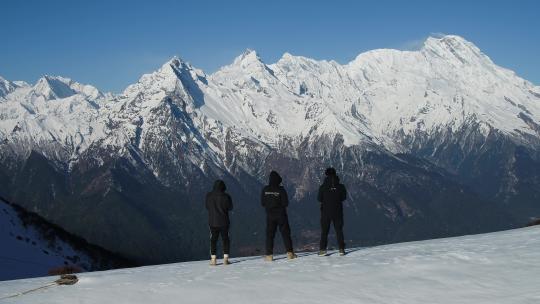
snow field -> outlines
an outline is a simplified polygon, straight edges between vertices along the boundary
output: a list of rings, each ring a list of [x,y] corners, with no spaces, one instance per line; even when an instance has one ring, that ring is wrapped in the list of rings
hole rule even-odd
[[[476,303],[540,303],[540,226],[488,234],[397,244],[368,248],[350,249],[348,255],[341,257],[334,251],[327,257],[319,257],[314,253],[299,253],[299,259],[289,261],[283,256],[278,256],[275,262],[264,262],[262,257],[245,257],[232,259],[233,265],[210,267],[207,261],[201,261],[80,274],[80,282],[73,286],[57,286],[3,301],[7,303],[237,303],[457,303]],[[0,297],[46,284],[55,278],[49,277],[34,279],[0,282]]]

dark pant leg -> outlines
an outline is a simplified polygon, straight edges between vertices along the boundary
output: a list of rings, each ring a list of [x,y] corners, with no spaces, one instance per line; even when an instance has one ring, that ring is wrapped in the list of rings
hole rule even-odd
[[[280,218],[280,222],[279,225],[280,231],[284,244],[285,248],[287,252],[292,252],[293,250],[293,246],[292,242],[291,233],[289,222],[287,216],[283,216],[285,217]]]
[[[320,246],[320,250],[325,250],[327,249],[328,237],[329,230],[330,228],[331,218],[322,213],[321,216],[321,222],[320,220],[321,225],[321,229]]]
[[[229,227],[223,227],[221,230],[221,235],[223,243],[223,253],[228,255],[230,251],[230,244],[229,231]]]
[[[334,217],[333,222],[334,227],[338,244],[340,250],[341,249],[345,249],[345,244],[343,230],[344,223],[343,219],[343,215],[338,215]]]
[[[211,237],[211,247],[210,251],[211,255],[216,255],[217,247],[217,241],[219,237],[220,232],[220,228],[210,227]]]
[[[269,216],[267,216],[266,237],[266,255],[271,255],[273,254],[274,240],[276,230],[278,225],[277,221]]]

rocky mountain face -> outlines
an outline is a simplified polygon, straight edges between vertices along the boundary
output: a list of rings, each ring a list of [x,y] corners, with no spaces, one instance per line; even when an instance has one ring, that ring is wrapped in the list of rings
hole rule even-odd
[[[175,57],[117,95],[100,93],[96,88],[61,77],[45,76],[34,85],[0,79],[0,194],[94,243],[146,264],[206,257],[208,249],[204,197],[216,178],[224,179],[235,203],[232,230],[235,254],[256,254],[263,247],[264,213],[259,204],[259,192],[270,170],[280,171],[292,201],[289,213],[297,246],[311,249],[318,241],[318,204],[315,198],[325,167],[335,166],[349,191],[346,207],[346,237],[350,245],[369,245],[497,230],[523,224],[540,213],[540,88],[496,65],[473,44],[456,35],[439,38],[428,38],[420,51],[376,50],[361,54],[347,65],[286,54],[275,64],[264,64],[255,51],[247,50],[229,65],[210,75]]]

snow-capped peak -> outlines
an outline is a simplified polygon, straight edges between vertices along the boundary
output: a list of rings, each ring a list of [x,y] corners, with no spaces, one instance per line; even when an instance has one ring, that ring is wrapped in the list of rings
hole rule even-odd
[[[170,76],[174,78],[178,76],[177,72],[180,70],[192,70],[193,68],[189,63],[184,61],[180,58],[176,56],[174,56],[169,60],[162,65],[158,72],[165,76]]]
[[[206,75],[200,70],[195,68],[190,64],[175,56],[162,65],[158,70],[148,74],[144,74],[136,83],[127,87],[123,93],[122,97],[131,100],[137,98],[144,103],[143,108],[152,108],[161,104],[165,97],[172,96],[182,100],[182,107],[191,110],[200,106],[204,103],[199,87],[207,84]]]
[[[176,90],[179,84],[178,81],[180,81],[187,76],[188,78],[199,79],[203,79],[207,76],[200,70],[195,68],[189,63],[184,61],[178,57],[175,56],[163,64],[158,70],[151,73],[142,75],[138,82],[130,86],[124,91],[124,95],[132,95],[136,90],[138,94],[142,90],[151,86],[159,86],[159,89],[162,89],[168,92],[172,92]]]
[[[283,54],[280,60],[282,59],[285,60],[293,60],[291,59],[295,58],[295,56],[288,52],[287,52],[283,53]]]
[[[29,87],[30,85],[30,84],[24,81],[20,81],[21,80],[17,81],[13,81],[13,85],[14,84],[19,87]]]
[[[285,66],[288,65],[308,64],[315,63],[319,63],[316,60],[302,56],[298,56],[290,54],[292,53],[286,52],[285,52],[275,65]]]
[[[11,83],[9,81],[1,76],[0,77],[0,83]]]
[[[431,37],[427,38],[421,51],[426,54],[434,55],[445,60],[457,60],[462,64],[470,64],[479,62],[492,64],[491,60],[484,54],[481,51],[477,46],[461,37],[456,35],[447,35],[439,38]]]
[[[47,100],[64,98],[77,94],[74,90],[70,88],[69,84],[71,81],[70,79],[61,77],[57,77],[45,75],[37,81],[33,88],[33,92],[35,95],[42,96]]]
[[[94,99],[100,98],[104,95],[91,85],[86,85],[75,82],[68,78],[57,76],[52,76],[46,75],[39,79],[32,89],[32,93],[36,96],[41,96],[48,100],[66,98],[78,94]]]
[[[264,63],[256,51],[250,49],[246,49],[241,55],[235,58],[232,64],[223,67],[212,75],[219,78],[225,75],[238,75],[243,74],[243,76],[248,77],[255,76],[256,78],[261,76],[266,77],[269,75],[273,75],[273,71]]]
[[[445,35],[441,36],[431,36],[427,37],[424,43],[424,45],[429,44],[436,43],[434,44],[443,43],[449,43],[455,45],[463,44],[464,45],[472,45],[472,43],[471,43],[464,38],[458,35]]]
[[[242,53],[242,54],[234,59],[233,64],[234,65],[239,65],[243,67],[246,67],[252,64],[261,64],[263,63],[257,52],[255,50],[247,49]]]
[[[4,97],[8,94],[12,92],[17,86],[17,85],[7,80],[0,76],[0,98]]]

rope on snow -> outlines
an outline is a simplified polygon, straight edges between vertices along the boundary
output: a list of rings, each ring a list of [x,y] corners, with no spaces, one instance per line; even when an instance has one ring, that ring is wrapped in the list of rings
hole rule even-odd
[[[78,279],[76,275],[70,274],[64,274],[58,279],[54,281],[39,287],[21,292],[8,296],[0,298],[0,300],[1,300],[18,297],[23,295],[43,289],[51,287],[57,285],[73,285],[78,282]]]

